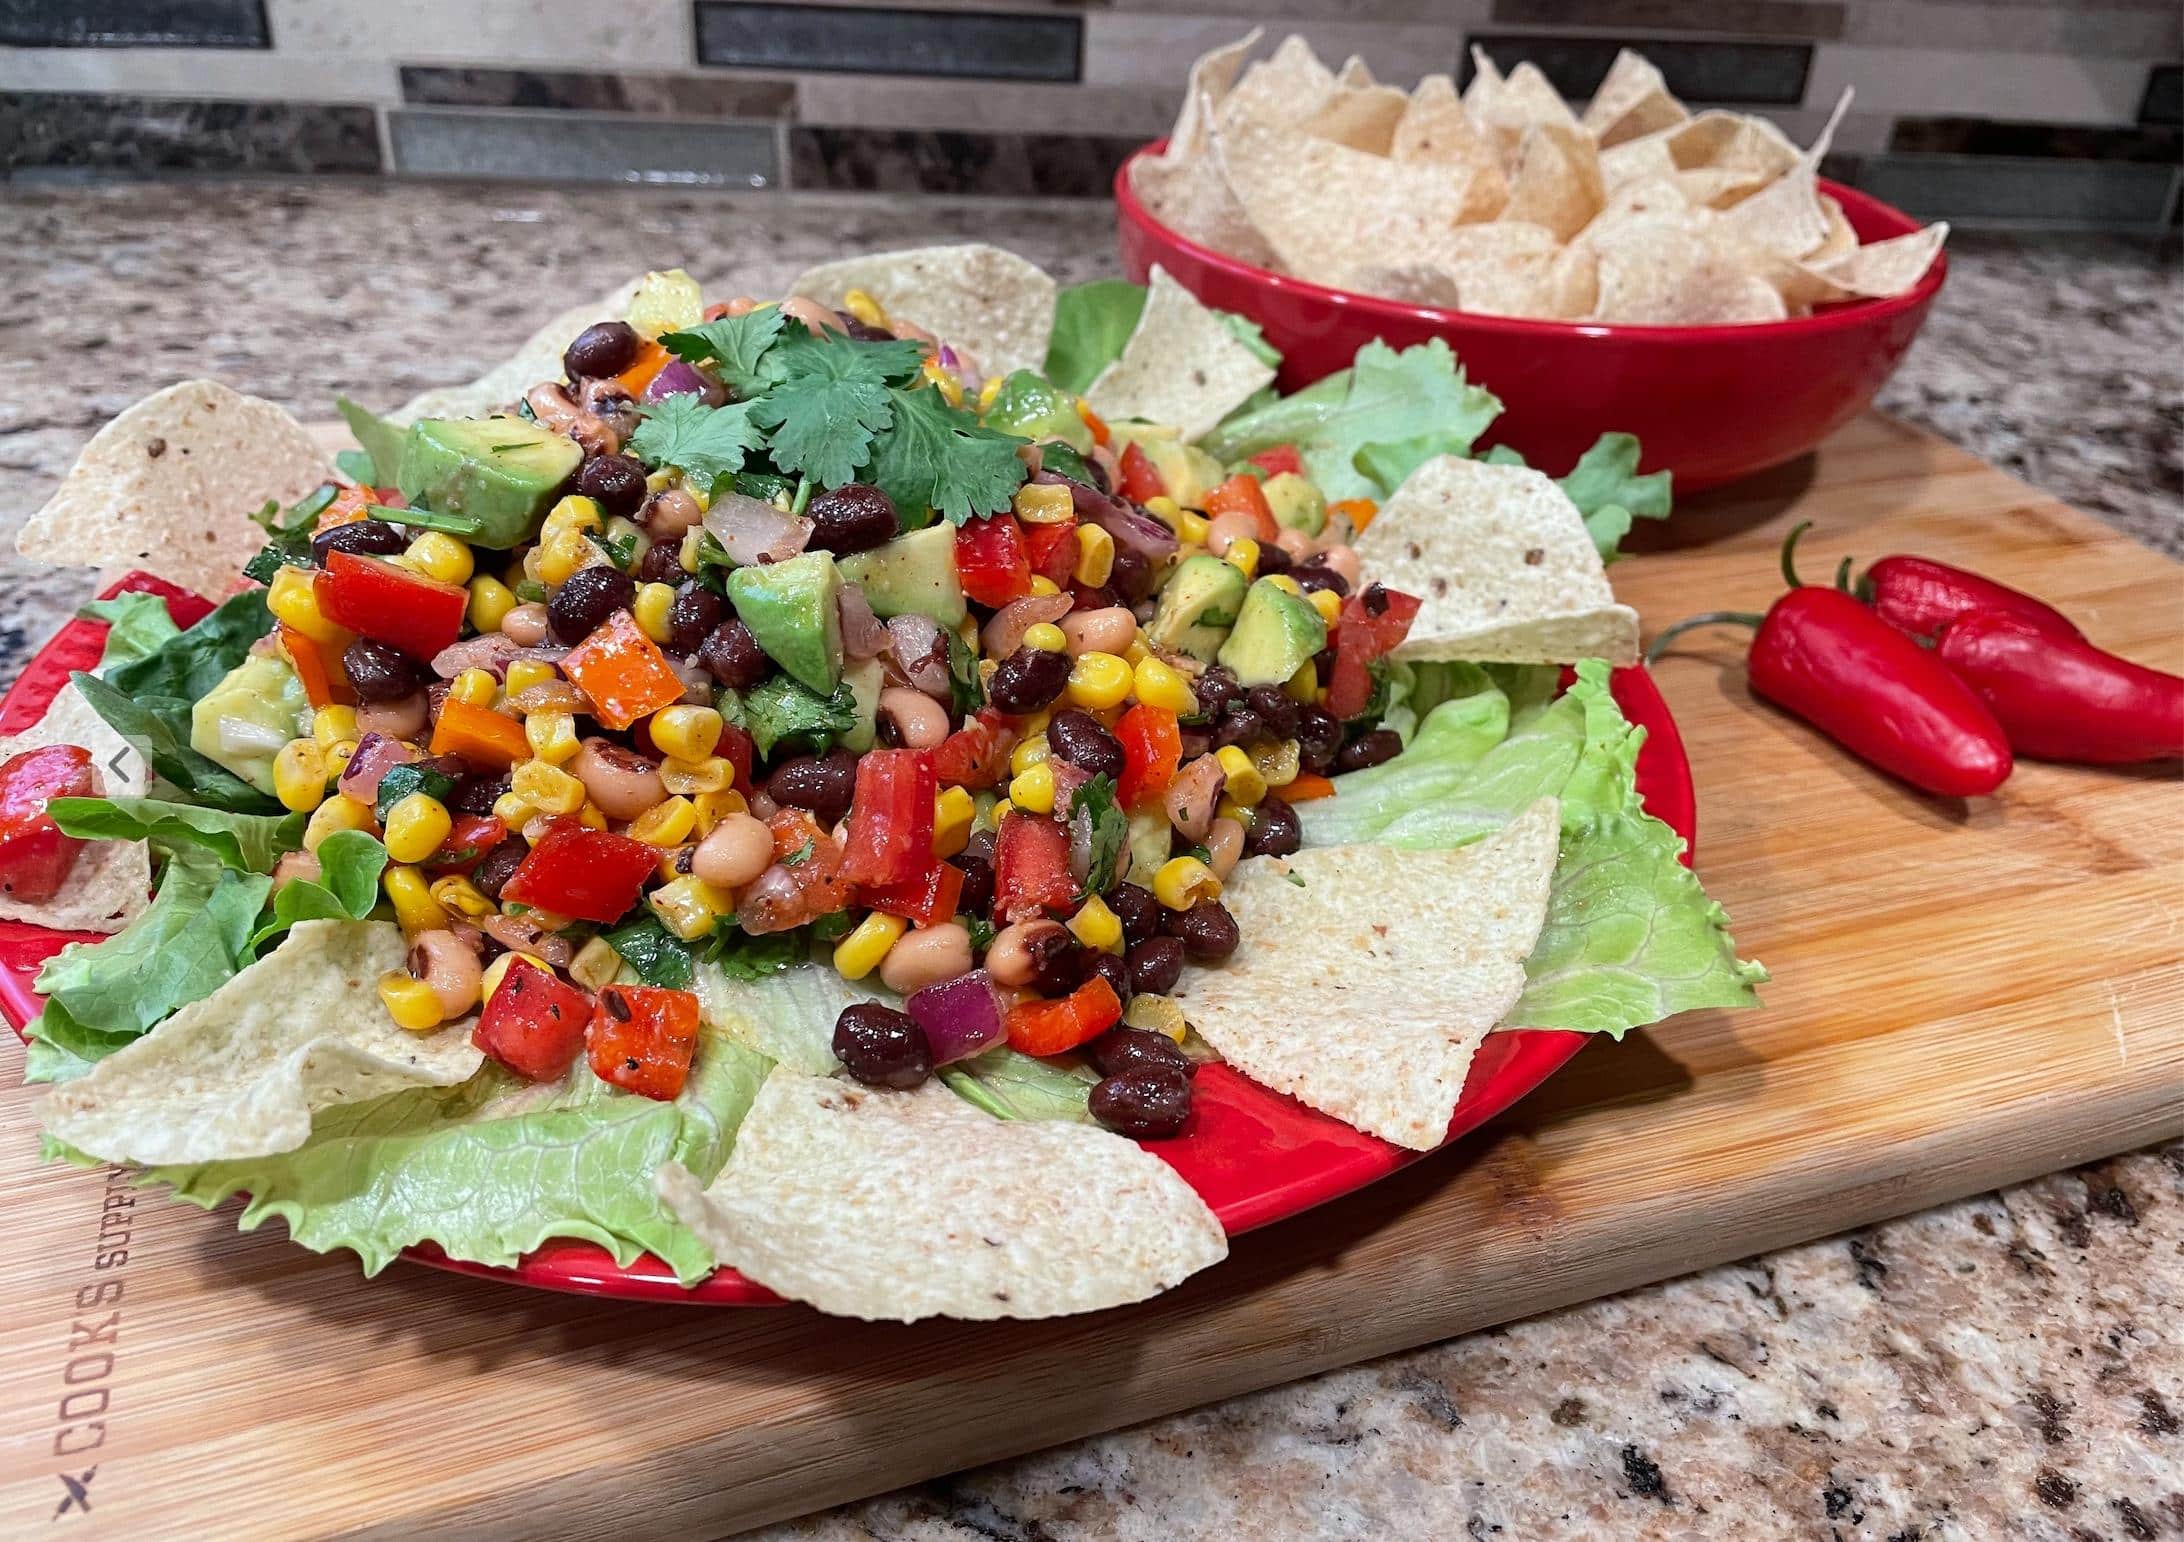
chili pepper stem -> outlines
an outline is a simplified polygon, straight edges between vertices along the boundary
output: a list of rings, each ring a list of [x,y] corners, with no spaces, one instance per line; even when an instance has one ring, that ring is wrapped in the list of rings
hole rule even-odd
[[[1670,643],[1685,633],[1704,626],[1727,624],[1745,626],[1757,629],[1765,619],[1760,613],[1732,611],[1718,611],[1697,615],[1676,623],[1658,635],[1645,654],[1645,662],[1649,666],[1657,662]]]
[[[1806,531],[1812,527],[1814,521],[1804,520],[1794,525],[1785,538],[1780,554],[1780,568],[1786,583],[1792,588],[1804,587],[1794,567],[1795,548]]]

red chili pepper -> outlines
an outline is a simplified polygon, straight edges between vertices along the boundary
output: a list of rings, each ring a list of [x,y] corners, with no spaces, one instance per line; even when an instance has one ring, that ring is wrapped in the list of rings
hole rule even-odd
[[[620,834],[587,828],[572,816],[552,820],[503,887],[502,899],[602,924],[619,920],[636,902],[646,879],[656,871],[659,849]]]
[[[918,750],[871,750],[857,761],[853,801],[844,838],[843,878],[852,884],[882,886],[911,882],[920,877],[931,863],[937,786],[929,752]]]
[[[1178,715],[1170,709],[1140,703],[1130,708],[1116,724],[1113,731],[1125,754],[1125,768],[1118,782],[1117,801],[1126,809],[1134,808],[1146,799],[1165,792],[1173,782],[1180,763],[1181,743]]]
[[[547,971],[518,959],[512,963],[501,985],[487,1001],[472,1036],[474,1046],[531,1081],[556,1080],[566,1072],[583,1044],[594,1003],[588,994]]]
[[[586,1038],[590,1067],[601,1080],[654,1100],[671,1101],[680,1093],[687,1078],[698,1039],[700,1009],[694,992],[658,987],[611,985],[601,988]]]
[[[1912,636],[1931,642],[1952,624],[1978,614],[1999,613],[2015,616],[2043,634],[2074,639],[2082,636],[2080,629],[2058,610],[2030,595],[1974,573],[1923,557],[1892,555],[1874,562],[1849,590],[1891,625]],[[1846,586],[1849,564],[1847,557],[1838,571],[1838,587]],[[1792,543],[1804,527],[1792,533]]]
[[[22,902],[37,903],[52,899],[72,873],[85,842],[63,833],[46,810],[53,798],[90,796],[96,791],[90,752],[76,745],[56,744],[21,752],[0,765],[0,894]]]
[[[2002,726],[2014,751],[2034,758],[2089,764],[2132,764],[2184,756],[2184,677],[2144,667],[2107,652],[2077,636],[2059,636],[2016,614],[1991,613],[1962,620],[1944,630],[1934,654],[1984,700]]]
[[[457,640],[468,605],[468,591],[460,585],[441,583],[374,557],[336,550],[328,554],[326,569],[315,579],[315,592],[321,613],[328,621],[426,661]]]

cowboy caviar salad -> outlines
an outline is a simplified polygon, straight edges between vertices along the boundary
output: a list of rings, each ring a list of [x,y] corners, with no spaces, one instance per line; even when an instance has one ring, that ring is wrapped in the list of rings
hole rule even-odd
[[[1364,349],[1351,370],[1287,398],[1271,388],[1277,360],[1247,321],[1206,309],[1166,277],[1064,290],[1010,253],[960,246],[828,264],[778,298],[708,298],[676,270],[551,325],[496,374],[382,417],[343,402],[358,443],[331,477],[278,409],[200,381],[165,391],[104,431],[23,545],[52,559],[163,572],[220,603],[127,590],[90,608],[110,625],[105,656],[0,756],[0,891],[14,916],[113,935],[63,947],[44,968],[29,1060],[57,1155],[132,1163],[199,1203],[248,1192],[245,1226],[279,1214],[306,1246],[354,1248],[372,1270],[412,1243],[501,1264],[554,1236],[655,1253],[687,1281],[727,1264],[787,1295],[858,1316],[1041,1315],[1142,1298],[1222,1256],[1221,1229],[1192,1190],[1141,1145],[1192,1131],[1194,1076],[1212,1058],[1361,1129],[1421,1150],[1439,1144],[1477,1042],[1502,1025],[1620,1032],[1687,1007],[1747,1003],[1758,979],[1633,785],[1638,742],[1607,687],[1638,635],[1602,568],[1631,519],[1667,513],[1667,484],[1612,435],[1560,480],[1471,447],[1496,409],[1441,345]],[[150,531],[181,459],[268,503],[248,530]]]

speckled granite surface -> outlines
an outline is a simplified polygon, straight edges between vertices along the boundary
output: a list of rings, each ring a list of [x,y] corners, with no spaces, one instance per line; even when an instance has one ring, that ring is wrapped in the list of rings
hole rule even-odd
[[[2184,1532],[2184,1146],[2121,1161],[1075,1444],[776,1528],[769,1536],[834,1539],[1578,1536],[2155,1538]],[[10,538],[98,424],[150,389],[199,372],[320,417],[337,391],[380,405],[479,371],[552,311],[648,265],[676,262],[764,294],[813,259],[848,249],[976,237],[1015,247],[1069,280],[1112,271],[1110,219],[1099,205],[797,200],[329,182],[320,186],[177,184],[0,190],[0,355],[14,365],[0,391],[0,531]],[[1951,286],[1883,403],[2166,551],[2184,555],[2184,281],[2174,256],[2101,239],[1980,238],[1955,245]],[[89,590],[84,577],[36,570],[0,561],[0,680]]]

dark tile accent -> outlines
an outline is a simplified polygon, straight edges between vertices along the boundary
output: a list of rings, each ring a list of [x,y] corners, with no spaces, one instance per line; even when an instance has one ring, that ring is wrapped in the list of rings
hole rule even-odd
[[[1708,34],[1832,41],[1844,36],[1845,6],[1826,0],[1723,0],[1699,7],[1680,0],[1495,0],[1491,18],[1496,25],[1563,27],[1598,31],[1703,32]]]
[[[779,179],[774,127],[770,124],[654,120],[552,111],[544,112],[395,109],[388,116],[395,172],[412,175],[578,182],[656,184],[668,186],[754,188],[777,185]]]
[[[2184,131],[2162,128],[2125,128],[1944,117],[1897,119],[1888,148],[1894,153],[1916,153],[2122,161],[2174,165],[2184,162]]]
[[[1682,99],[1707,103],[1794,106],[1802,104],[1812,49],[1805,44],[1696,41],[1501,34],[1469,37],[1466,41],[1483,49],[1505,73],[1527,59],[1536,64],[1563,95],[1577,100],[1591,97],[1622,46],[1637,48],[1661,69],[1670,90]],[[1468,45],[1459,64],[1460,84],[1468,82],[1472,72]]]
[[[2171,64],[2156,65],[2150,72],[2138,115],[2138,122],[2147,125],[2184,125],[2184,64]]]
[[[1016,196],[1107,197],[1114,173],[1140,143],[1135,138],[1082,135],[994,134],[941,131],[906,131],[798,125],[790,130],[791,185],[799,190],[900,191]]]
[[[272,46],[263,0],[0,0],[0,45],[27,47],[153,46],[263,49]]]
[[[794,115],[795,85],[792,81],[713,75],[677,75],[646,73],[605,73],[403,65],[400,70],[403,101],[413,105],[581,110],[661,117],[739,119],[790,117]]]
[[[2179,172],[2170,166],[2122,162],[2007,158],[1998,156],[1894,155],[1868,158],[1859,169],[1857,187],[1920,218],[1979,223],[2087,227],[2152,227],[2166,219]]]
[[[743,3],[739,0],[697,0],[697,56],[701,64],[745,68],[1075,82],[1081,77],[1082,23],[1078,16]]]
[[[0,164],[10,174],[31,170],[80,169],[142,174],[178,173],[376,173],[382,169],[375,115],[370,107],[298,103],[157,99],[103,94],[0,92]]]

